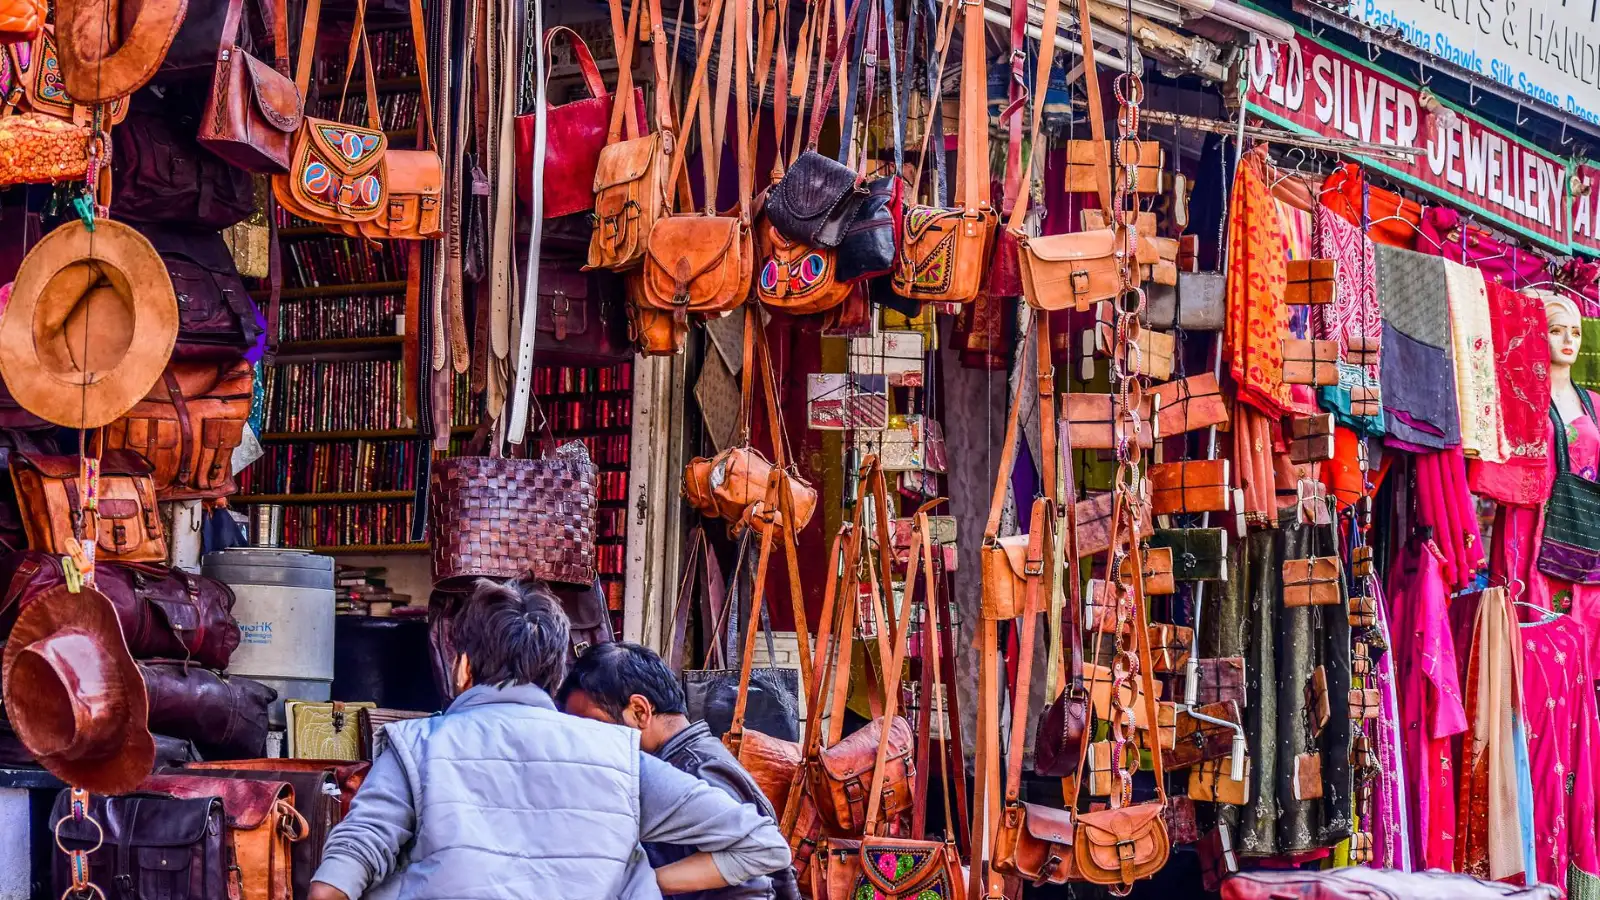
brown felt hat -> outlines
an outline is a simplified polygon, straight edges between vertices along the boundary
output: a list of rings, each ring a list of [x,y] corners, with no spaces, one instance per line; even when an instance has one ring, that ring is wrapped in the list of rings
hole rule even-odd
[[[74,593],[59,585],[24,601],[0,661],[6,713],[19,739],[45,768],[69,784],[97,793],[115,794],[130,791],[152,771],[156,745],[148,726],[148,700],[143,679],[127,647],[116,612],[108,598],[90,587]]]
[[[81,104],[107,102],[131,95],[156,75],[185,19],[188,0],[56,0],[54,22],[62,79],[67,93]]]
[[[24,258],[14,283],[11,298],[0,318],[0,374],[15,401],[26,410],[53,423],[70,428],[95,428],[111,423],[132,408],[157,383],[171,356],[178,330],[178,312],[174,290],[165,265],[149,241],[125,224],[100,218],[91,232],[80,222],[72,221],[47,234]]]

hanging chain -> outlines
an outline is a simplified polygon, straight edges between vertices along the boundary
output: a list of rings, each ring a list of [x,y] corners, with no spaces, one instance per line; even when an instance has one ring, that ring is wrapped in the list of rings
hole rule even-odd
[[[102,848],[104,841],[104,831],[101,825],[88,811],[89,795],[85,790],[71,787],[69,814],[57,821],[54,828],[55,843],[59,850],[68,857],[68,866],[70,873],[70,884],[62,895],[62,899],[86,900],[96,897],[100,900],[107,900],[104,891],[90,880],[88,856]],[[61,828],[69,819],[77,823],[86,822],[93,827],[96,836],[93,846],[86,849],[69,849],[62,843]]]
[[[1121,291],[1114,307],[1114,334],[1111,376],[1120,417],[1116,438],[1117,472],[1115,483],[1128,541],[1139,540],[1135,524],[1145,517],[1139,445],[1145,424],[1142,420],[1143,391],[1137,375],[1141,367],[1140,324],[1147,304],[1137,266],[1138,167],[1142,142],[1138,139],[1139,109],[1144,94],[1141,80],[1130,68],[1115,79],[1114,90],[1119,105],[1113,207],[1120,243],[1117,259]],[[1146,623],[1133,621],[1138,613],[1133,591],[1118,591],[1115,608],[1118,647],[1111,663],[1111,733],[1116,786],[1110,797],[1114,809],[1131,803],[1133,775],[1141,768],[1134,708],[1139,701],[1140,665],[1137,636]],[[1114,547],[1108,578],[1117,579],[1125,562],[1131,558],[1123,546]],[[1158,723],[1148,722],[1150,750],[1159,752]],[[1132,571],[1131,578],[1143,578],[1141,571]],[[1089,102],[1101,102],[1101,98],[1091,97]]]

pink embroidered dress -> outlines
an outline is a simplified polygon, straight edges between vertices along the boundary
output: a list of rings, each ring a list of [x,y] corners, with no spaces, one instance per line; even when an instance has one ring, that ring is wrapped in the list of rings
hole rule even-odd
[[[1565,889],[1568,900],[1591,900],[1600,896],[1600,817],[1597,813],[1597,757],[1600,753],[1600,731],[1590,669],[1586,665],[1584,647],[1591,642],[1584,626],[1567,615],[1521,627],[1524,699],[1527,713],[1527,740],[1533,788],[1533,814],[1538,880]]]

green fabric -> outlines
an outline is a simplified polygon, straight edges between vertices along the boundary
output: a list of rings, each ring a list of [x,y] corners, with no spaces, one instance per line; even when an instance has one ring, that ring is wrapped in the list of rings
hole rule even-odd
[[[1585,871],[1573,864],[1569,864],[1567,875],[1567,894],[1568,900],[1600,900],[1600,876]]]
[[[1582,341],[1578,356],[1571,370],[1572,381],[1578,386],[1594,390],[1600,390],[1600,318],[1583,318],[1582,323]]]

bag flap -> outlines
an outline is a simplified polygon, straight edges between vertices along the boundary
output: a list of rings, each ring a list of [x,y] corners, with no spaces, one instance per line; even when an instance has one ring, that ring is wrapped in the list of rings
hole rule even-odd
[[[1340,565],[1338,557],[1312,557],[1314,558],[1286,560],[1283,565],[1283,579],[1286,586],[1336,582],[1340,574]]]
[[[104,826],[104,839],[110,842],[117,836],[128,836],[128,842],[134,847],[189,847],[203,841],[214,811],[220,811],[220,802],[213,796],[188,799],[176,798],[166,793],[143,792],[107,798],[93,797],[90,803],[90,818],[75,821],[69,813],[70,792],[64,789],[57,797],[51,820],[60,823],[58,835],[67,842],[95,844],[101,840]]]
[[[387,148],[387,137],[382,131],[306,116],[307,133],[317,160],[329,166],[345,179],[352,179],[366,174],[376,168],[383,162]]]
[[[768,205],[769,213],[776,210],[781,218],[785,212],[799,220],[814,220],[832,211],[856,185],[858,178],[856,173],[844,164],[808,149],[789,168],[769,196]]]
[[[12,466],[19,466],[34,470],[44,477],[53,479],[76,478],[81,475],[81,463],[78,457],[46,454],[38,454],[22,452],[13,452],[10,458]]]
[[[589,275],[563,266],[543,265],[539,270],[537,291],[541,300],[559,295],[572,299],[584,299],[589,297],[591,288]]]
[[[946,208],[926,206],[913,206],[906,209],[904,217],[904,225],[907,243],[913,243],[922,240],[932,229],[939,228],[942,234],[954,229],[964,214],[961,208]]]
[[[820,763],[830,780],[844,782],[870,772],[875,764],[882,718],[870,722],[864,727],[849,735],[836,744],[823,750],[820,755]],[[896,716],[891,726],[886,759],[893,760],[909,756],[912,750],[913,734],[909,723],[902,717]]]
[[[101,475],[147,476],[154,472],[153,466],[137,453],[127,450],[109,450],[103,454],[101,464]],[[76,457],[64,457],[70,460],[76,465]]]
[[[443,176],[443,164],[439,154],[431,150],[391,150],[386,151],[384,159],[386,175],[391,195],[411,195],[438,196],[442,194]]]
[[[303,99],[294,82],[271,66],[236,48],[233,52],[240,54],[244,59],[253,97],[257,108],[264,120],[279,131],[290,132],[298,128],[302,120]]]
[[[668,278],[686,285],[695,278],[723,262],[729,255],[739,236],[741,223],[737,218],[715,216],[674,216],[657,221],[652,228],[647,243],[647,258]]]
[[[1230,486],[1229,460],[1192,460],[1172,463],[1157,464],[1150,467],[1149,476],[1152,488],[1157,491],[1223,487]]]
[[[997,539],[995,543],[1005,556],[1016,579],[1023,580],[1027,577],[1027,559],[1030,542],[1030,535],[1025,533]]]
[[[641,138],[609,144],[601,150],[597,162],[593,185],[595,193],[626,183],[636,181],[644,176],[656,155],[660,135],[652,134]]]
[[[285,781],[266,779],[246,779],[196,775],[159,774],[148,776],[138,789],[166,793],[183,799],[214,797],[220,798],[232,829],[253,830],[261,825],[279,799],[292,803],[294,798],[293,788]]]
[[[1068,810],[1023,803],[1022,807],[1024,811],[1023,825],[1028,834],[1037,840],[1048,843],[1069,846],[1074,842],[1074,814]]]
[[[1078,817],[1078,837],[1083,838],[1098,864],[1099,850],[1109,855],[1109,864],[1103,867],[1117,869],[1117,844],[1124,842],[1138,842],[1145,839],[1155,830],[1161,829],[1161,843],[1165,842],[1164,823],[1161,817],[1163,805],[1158,803],[1144,803],[1136,805],[1085,813]]]
[[[899,839],[876,839],[868,838],[861,841],[859,851],[862,875],[882,894],[891,897],[917,897],[926,883],[943,875],[946,845],[940,842]]]
[[[1045,262],[1063,262],[1082,259],[1107,259],[1113,257],[1118,245],[1116,232],[1110,229],[1029,238],[1026,246],[1030,254]]]
[[[137,592],[166,622],[169,629],[179,634],[196,632],[200,627],[200,613],[195,603],[188,602],[187,598],[182,599],[168,596],[158,596],[148,590]]]
[[[608,608],[605,597],[597,584],[586,586],[550,586],[560,601],[563,610],[568,618],[571,630],[577,632],[594,630],[604,626],[609,627],[608,616]]]

